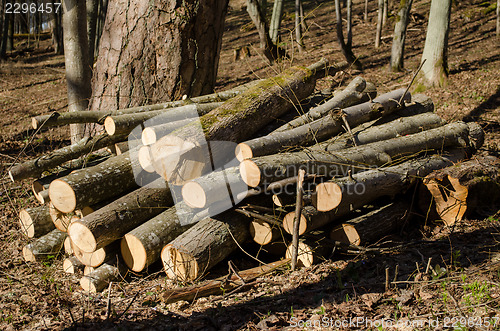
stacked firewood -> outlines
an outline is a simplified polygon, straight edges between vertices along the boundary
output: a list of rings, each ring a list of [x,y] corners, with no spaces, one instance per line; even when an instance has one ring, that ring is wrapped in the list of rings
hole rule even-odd
[[[241,273],[251,278],[285,263],[292,254],[290,243],[294,222],[298,222],[298,263],[307,266],[324,257],[338,244],[359,245],[379,240],[399,226],[410,208],[408,203],[394,198],[422,179],[435,199],[436,210],[449,225],[463,217],[467,202],[467,192],[479,184],[468,178],[464,183],[467,171],[449,167],[469,158],[482,145],[483,131],[476,123],[447,123],[434,113],[432,100],[424,95],[412,95],[403,88],[376,97],[375,87],[358,76],[344,89],[306,110],[303,100],[313,101],[316,80],[337,70],[323,60],[307,68],[293,67],[275,77],[253,82],[225,92],[185,100],[109,112],[59,113],[33,118],[33,127],[63,125],[74,123],[96,123],[104,125],[106,132],[14,167],[9,172],[11,179],[39,178],[33,184],[33,191],[40,205],[20,211],[21,230],[32,240],[22,251],[26,261],[39,261],[65,250],[64,272],[84,272],[80,285],[87,291],[101,291],[110,282],[126,274],[128,269],[138,273],[160,260],[168,277],[186,281],[196,280],[234,251],[252,241],[262,245],[264,250],[280,254],[288,259]],[[298,169],[306,170],[300,202],[304,206],[298,216],[295,211]],[[381,208],[349,219],[353,211],[382,198],[389,197]],[[482,160],[484,177],[498,182],[495,160]],[[453,187],[445,190],[452,193],[443,199],[444,176]],[[212,281],[209,294],[221,287],[216,281]],[[299,116],[287,122],[279,120],[298,112]],[[461,169],[477,167],[478,160],[466,164]],[[183,297],[174,291],[167,300]]]

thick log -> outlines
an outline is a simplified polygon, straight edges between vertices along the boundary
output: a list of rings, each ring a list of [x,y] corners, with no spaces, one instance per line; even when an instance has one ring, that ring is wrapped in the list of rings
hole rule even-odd
[[[138,125],[146,121],[155,117],[160,116],[165,123],[184,120],[188,119],[195,120],[198,118],[191,118],[191,114],[196,113],[200,116],[202,116],[208,113],[212,110],[222,105],[221,101],[212,103],[200,104],[192,104],[166,110],[153,111],[120,115],[107,116],[104,123],[105,131],[111,136],[128,134]],[[184,125],[189,123],[189,121],[184,124]],[[176,124],[180,125],[181,123]]]
[[[19,220],[21,232],[29,238],[37,238],[42,236],[52,231],[55,227],[53,223],[47,206],[38,206],[40,207],[22,209],[19,213]]]
[[[40,178],[36,180],[32,183],[32,191],[35,197],[41,204],[47,204],[50,200],[48,193],[48,188],[51,182],[56,179],[63,176],[68,175],[72,170],[62,170],[62,171]]]
[[[123,141],[126,138],[122,136],[109,136],[106,134],[93,137],[87,137],[74,144],[54,151],[50,153],[14,166],[9,171],[9,176],[12,181],[18,181],[23,179],[40,177],[43,172],[54,168],[70,160],[75,159],[81,156],[111,145],[117,142]]]
[[[81,273],[84,271],[85,265],[79,260],[74,256],[71,256],[63,260],[63,270],[65,273],[72,274]]]
[[[173,201],[168,187],[162,188],[159,184],[165,183],[160,179],[148,185],[133,191],[88,215],[82,219],[72,222],[68,229],[68,233],[73,243],[85,252],[93,252],[98,249],[106,246],[114,241],[119,239],[128,232],[160,213],[173,204]]]
[[[162,138],[152,145],[153,164],[157,173],[167,180],[172,183],[179,184],[202,175],[211,165],[212,156],[218,153],[210,146],[210,155],[205,141],[225,141],[237,143],[249,138],[264,126],[288,111],[296,104],[313,92],[315,85],[316,71],[320,71],[328,63],[325,59],[307,68],[294,67],[275,77],[264,80],[245,92],[227,101],[220,107],[201,117],[199,123],[194,123],[184,127]],[[197,146],[202,146],[196,150],[192,149]]]
[[[404,162],[399,165],[362,172],[348,177],[332,180],[332,182],[339,186],[341,194],[336,200],[339,201],[339,205],[334,209],[328,212],[320,212],[312,206],[305,207],[302,214],[300,226],[300,234],[313,230],[332,222],[349,213],[354,210],[383,196],[394,196],[408,189],[412,183],[435,170],[449,166],[457,162],[466,157],[466,153],[462,150],[457,150],[445,156],[430,156]],[[283,224],[284,230],[291,234],[295,213],[291,212],[284,217]]]
[[[84,291],[92,293],[97,293],[102,291],[108,286],[110,282],[119,280],[123,278],[126,274],[128,270],[125,265],[122,261],[117,259],[113,259],[104,263],[90,273],[81,277],[80,284]]]
[[[67,234],[61,231],[55,229],[50,232],[39,238],[33,242],[24,246],[22,251],[23,257],[27,262],[37,262],[46,260],[59,254],[62,248],[65,237],[66,238]]]
[[[298,127],[311,122],[327,115],[331,111],[335,109],[341,109],[373,99],[376,95],[376,91],[371,91],[370,94],[364,92],[366,85],[366,80],[359,76],[353,79],[346,87],[345,89],[340,92],[335,94],[330,100],[318,106],[311,109],[306,113],[283,125],[272,132],[273,133],[284,131]]]
[[[407,201],[397,201],[347,221],[336,227],[330,232],[330,239],[347,244],[351,244],[359,246],[364,246],[369,243],[374,243],[380,240],[385,236],[393,232],[404,224],[405,218],[409,215],[411,204]]]
[[[262,245],[267,245],[274,241],[278,240],[282,235],[280,229],[276,226],[268,223],[262,220],[255,219],[250,222],[249,226],[249,230],[250,236],[257,244]]]
[[[322,232],[318,232],[314,237],[314,239],[310,238],[300,240],[298,244],[297,266],[302,267],[309,267],[318,262],[323,261],[329,258],[333,251],[334,245],[331,241],[327,240]],[[293,249],[292,244],[290,244],[287,248],[285,255],[286,259],[291,258]]]
[[[456,222],[462,220],[465,215],[470,214],[475,210],[483,208],[487,209],[496,205],[500,200],[500,178],[498,171],[500,164],[500,159],[493,157],[480,157],[460,163],[450,167],[434,171],[424,179],[424,184],[433,196],[436,210],[440,218],[444,221],[447,226],[451,226]]]
[[[68,227],[71,222],[80,219],[80,214],[77,209],[73,212],[67,213],[63,213],[54,207],[52,203],[49,203],[48,207],[49,213],[50,216],[54,226],[59,230],[65,232],[67,232]]]
[[[184,281],[193,281],[205,275],[211,268],[224,259],[248,238],[248,223],[245,216],[234,212],[226,212],[215,217],[203,219],[171,242],[162,249],[161,258],[167,277]]]
[[[83,264],[87,266],[94,267],[94,268],[99,266],[105,262],[117,256],[119,252],[119,243],[120,242],[116,241],[91,253],[85,252],[72,242],[72,247],[73,253],[78,260]]]
[[[176,207],[171,207],[153,218],[124,235],[121,241],[121,252],[123,259],[126,264],[132,271],[139,272],[145,269],[160,258],[161,251],[164,246],[188,229],[191,225],[184,225],[179,221]]]
[[[295,146],[303,146],[310,145],[329,138],[338,134],[343,131],[343,127],[345,122],[352,128],[365,122],[371,120],[388,115],[397,109],[402,108],[405,102],[410,102],[411,96],[409,92],[405,93],[405,89],[399,89],[380,96],[371,101],[346,108],[314,121],[295,128],[284,131],[273,133],[263,137],[257,138],[238,144],[235,151],[235,155],[239,161],[250,158],[259,156],[272,154],[287,150]]]
[[[226,293],[236,288],[252,282],[258,278],[277,269],[285,266],[289,263],[289,259],[284,259],[284,260],[273,262],[268,264],[238,272],[238,277],[235,275],[220,277],[216,279],[207,281],[201,284],[167,290],[162,295],[162,301],[166,304],[168,304],[183,300],[191,302],[199,298]],[[240,282],[243,278],[244,283]]]
[[[350,171],[354,173],[364,170],[370,166],[380,166],[389,164],[394,160],[405,157],[409,157],[421,152],[433,149],[440,150],[447,147],[471,147],[471,141],[469,135],[469,126],[462,122],[455,122],[444,126],[418,133],[351,148],[335,152],[323,151],[305,151],[265,156],[244,160],[239,167],[241,178],[249,186],[254,187],[288,177],[296,176],[298,169],[305,168],[307,174],[325,175],[329,177],[344,176]],[[468,123],[472,127],[476,125]]]

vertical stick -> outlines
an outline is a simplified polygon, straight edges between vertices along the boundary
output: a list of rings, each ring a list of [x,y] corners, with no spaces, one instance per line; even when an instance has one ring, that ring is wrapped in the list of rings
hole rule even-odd
[[[364,5],[364,21],[367,22],[368,20],[368,0],[365,0]]]
[[[293,233],[292,248],[293,246],[292,253],[291,270],[294,271],[297,263],[298,249],[299,226],[301,217],[302,209],[303,183],[305,175],[305,170],[300,169],[298,173],[297,190],[297,196],[294,223]]]

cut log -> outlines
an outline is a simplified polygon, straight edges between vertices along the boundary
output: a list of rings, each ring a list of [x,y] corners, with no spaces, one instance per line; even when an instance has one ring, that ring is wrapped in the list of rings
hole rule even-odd
[[[73,249],[72,245],[73,245],[69,236],[68,235],[64,241],[64,244],[63,244],[65,252],[68,255],[74,255]]]
[[[282,235],[280,229],[276,226],[270,224],[262,220],[255,219],[250,222],[249,226],[249,230],[250,236],[257,244],[262,245],[266,245],[281,238]]]
[[[182,225],[177,216],[177,211],[175,207],[171,207],[165,211],[129,232],[121,239],[121,253],[124,261],[131,270],[137,272],[141,272],[160,258],[161,251],[164,246],[188,229],[192,225]]]
[[[85,266],[83,272],[84,276],[86,276],[92,273],[96,268],[88,266]]]
[[[186,118],[188,119],[181,120],[155,125],[149,125],[144,128],[142,132],[141,139],[143,145],[148,146],[153,144],[162,137],[167,135],[176,130],[191,123],[195,119],[191,118]],[[160,120],[156,122],[161,122]]]
[[[373,99],[376,95],[376,91],[369,94],[363,92],[366,86],[366,82],[364,78],[357,76],[347,85],[345,89],[340,92],[335,94],[330,100],[318,106],[313,108],[306,113],[274,130],[273,133],[289,130],[311,122],[327,115],[331,111],[337,109],[341,109]]]
[[[280,194],[273,194],[272,196],[272,200],[274,204],[278,207],[280,207],[284,208],[294,206],[296,202],[295,200],[295,196],[291,194],[287,193],[284,193]],[[315,192],[307,191],[303,194],[302,200],[304,205],[308,205],[313,204],[316,199],[316,195]]]
[[[154,173],[155,171],[152,162],[151,154],[150,153],[150,146],[142,146],[139,148],[138,157],[139,163],[142,169],[147,172],[150,173]]]
[[[159,104],[141,106],[113,111],[96,111],[67,112],[61,113],[57,112],[47,115],[41,115],[32,118],[32,125],[35,130],[41,127],[59,126],[76,123],[96,123],[103,124],[103,122],[107,116],[138,113],[161,110],[166,110],[171,108],[183,106],[194,103],[199,103],[218,102],[227,100],[247,90],[259,82],[259,80],[253,81],[229,90],[184,100],[168,102]]]
[[[397,201],[347,221],[336,227],[330,232],[330,239],[347,244],[351,244],[359,246],[364,246],[369,243],[374,243],[382,239],[387,235],[395,231],[403,225],[406,217],[409,216],[411,204],[407,201]]]
[[[138,125],[152,118],[159,116],[164,123],[175,122],[180,122],[189,118],[191,115],[197,113],[200,117],[223,104],[220,102],[213,102],[215,103],[197,104],[192,104],[166,110],[151,111],[145,112],[120,115],[113,115],[105,118],[104,125],[106,132],[111,136],[128,134]],[[191,121],[187,121],[184,125],[189,123]],[[191,120],[195,120],[195,118],[191,118]],[[177,123],[177,125],[181,125],[181,123]],[[177,126],[178,128],[183,126]]]
[[[354,210],[383,196],[394,196],[408,189],[413,182],[437,169],[443,168],[451,165],[467,156],[463,150],[457,150],[446,156],[433,156],[425,157],[414,160],[407,161],[399,165],[362,172],[351,176],[333,180],[332,182],[339,186],[340,197],[335,198],[340,202],[336,208],[328,212],[320,212],[312,206],[305,207],[302,214],[300,228],[300,234],[313,230],[332,222],[349,213]],[[291,234],[295,213],[291,212],[284,217],[283,224],[284,230]]]
[[[92,271],[91,273],[83,276],[80,281],[80,284],[84,291],[92,293],[97,293],[102,291],[108,286],[110,282],[119,280],[126,276],[127,269],[124,263],[121,260],[116,259],[108,261]]]
[[[89,253],[82,250],[72,242],[72,249],[75,256],[81,263],[87,266],[93,267],[97,267],[104,263],[104,262],[116,257],[119,252],[119,244],[117,240],[116,242],[112,243],[93,252]]]
[[[163,248],[161,254],[161,258],[167,277],[184,281],[193,281],[205,275],[211,268],[224,259],[248,238],[249,234],[248,227],[248,223],[245,216],[234,212],[227,212],[212,218],[205,218],[175,239]]]
[[[500,202],[500,178],[498,171],[500,164],[500,159],[493,157],[479,157],[472,160],[466,161],[450,167],[434,171],[424,179],[424,184],[433,196],[437,213],[447,226],[451,226],[456,222],[462,220],[466,213],[471,214],[475,209],[479,208],[490,209]]]
[[[75,256],[71,256],[63,260],[63,271],[66,273],[70,274],[74,274],[83,272],[85,265],[78,260]]]
[[[322,212],[331,210],[338,206],[340,202],[341,194],[341,187],[334,182],[325,182],[317,185],[315,192],[315,198],[313,201],[313,205],[317,210]]]
[[[120,155],[128,151],[129,151],[130,143],[127,141],[123,141],[125,142],[116,143],[114,146],[116,155]]]
[[[13,166],[9,171],[9,176],[12,181],[18,181],[23,179],[40,177],[43,172],[50,170],[70,160],[75,159],[84,155],[121,141],[126,138],[122,136],[113,136],[111,137],[105,134],[92,137],[87,137],[74,144],[54,151],[50,153],[29,161]]]
[[[440,150],[447,147],[470,147],[469,126],[462,122],[456,122],[437,128],[414,134],[373,143],[336,152],[320,151],[305,151],[265,156],[244,160],[239,167],[242,180],[249,186],[254,187],[288,177],[296,176],[298,169],[303,168],[310,174],[325,175],[329,177],[344,176],[350,171],[354,173],[364,170],[370,166],[379,166],[386,165],[399,158],[412,156],[423,151],[434,149]]]
[[[297,267],[309,267],[318,262],[323,261],[329,258],[333,251],[334,245],[331,241],[327,240],[322,232],[318,231],[318,233],[314,235],[314,239],[309,238],[300,240],[298,244]],[[293,248],[291,244],[287,248],[285,256],[287,259],[291,257]]]
[[[39,238],[33,242],[24,246],[23,251],[22,251],[24,260],[28,262],[37,262],[46,260],[54,257],[58,255],[61,251],[63,244],[65,237],[66,239],[67,234],[61,231],[55,229],[50,232]]]
[[[22,209],[19,213],[19,220],[21,232],[29,238],[37,238],[42,236],[52,231],[55,227],[53,223],[47,206],[38,206],[40,207]]]
[[[166,304],[168,304],[183,300],[191,302],[199,298],[214,295],[218,295],[226,293],[238,287],[251,283],[259,277],[263,276],[277,269],[285,266],[289,263],[289,259],[285,259],[257,267],[238,272],[238,277],[235,275],[221,277],[213,280],[207,281],[199,285],[195,285],[186,287],[182,287],[168,290],[162,294],[162,301]],[[240,282],[242,278],[245,283]]]
[[[294,67],[275,77],[261,81],[255,86],[234,98],[227,101],[220,107],[201,117],[199,122],[184,127],[162,138],[152,145],[153,164],[157,173],[170,182],[176,184],[181,184],[188,180],[199,177],[211,166],[212,155],[218,153],[210,146],[210,155],[205,141],[225,141],[237,143],[249,138],[264,126],[288,111],[296,104],[313,92],[315,84],[316,72],[321,70],[328,64],[325,59],[307,68]],[[205,147],[197,150],[192,149],[197,146]]]
[[[338,112],[295,128],[280,132],[270,134],[266,136],[254,139],[238,144],[235,151],[235,155],[239,161],[250,158],[264,155],[268,155],[288,150],[292,147],[310,145],[329,138],[338,134],[343,131],[344,120],[348,123],[351,128],[370,120],[385,116],[398,109],[403,107],[405,102],[409,102],[411,98],[410,92],[405,93],[405,89],[400,89],[380,96],[371,101],[343,109]]]
[[[90,253],[111,243],[117,240],[130,231],[160,213],[173,204],[173,201],[168,188],[159,188],[160,184],[164,184],[163,178],[156,181],[144,187],[138,189],[118,199],[78,221],[72,222],[68,229],[68,232],[74,244],[84,251]]]
[[[65,232],[67,232],[68,227],[71,222],[80,218],[79,213],[78,214],[76,209],[74,212],[68,213],[63,213],[58,210],[54,207],[52,203],[49,203],[48,206],[49,213],[54,226],[59,230]]]

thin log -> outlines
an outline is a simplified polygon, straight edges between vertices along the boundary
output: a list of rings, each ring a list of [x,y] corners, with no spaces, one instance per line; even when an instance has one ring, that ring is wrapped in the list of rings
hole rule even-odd
[[[81,219],[71,223],[68,229],[68,233],[73,243],[85,252],[93,252],[119,239],[128,232],[164,211],[168,207],[172,205],[173,201],[168,187],[160,188],[160,184],[165,182],[161,179],[158,180],[146,186],[140,188],[112,202],[104,207]]]
[[[248,223],[245,216],[234,212],[227,212],[213,217],[203,219],[171,242],[162,249],[161,258],[167,277],[184,281],[193,281],[205,275],[211,268],[224,259],[241,245],[249,237]]]
[[[63,271],[66,273],[71,274],[82,273],[85,267],[85,265],[78,260],[75,256],[71,256],[63,260]]]
[[[85,266],[83,271],[83,275],[86,276],[92,273],[96,268],[88,266]]]
[[[37,238],[42,236],[50,232],[55,228],[47,206],[38,206],[40,207],[22,209],[19,213],[19,220],[21,232],[29,238]]]
[[[281,236],[281,230],[276,226],[259,219],[255,219],[250,222],[249,226],[249,230],[250,236],[253,240],[255,242],[260,245],[267,245],[274,241],[278,240]]]
[[[114,154],[119,155],[120,155],[128,151],[129,151],[130,143],[127,141],[123,141],[125,142],[116,143],[114,146],[116,153]]]
[[[409,102],[411,97],[410,93],[406,93],[405,89],[400,89],[380,96],[371,101],[343,109],[334,114],[319,119],[305,125],[284,131],[270,134],[266,136],[254,139],[238,144],[234,153],[239,161],[253,157],[272,154],[287,150],[295,146],[303,146],[310,145],[329,138],[342,132],[344,123],[347,122],[351,128],[373,119],[385,116],[398,109],[403,107],[405,102]]]
[[[314,237],[318,237],[314,239],[303,239],[298,242],[297,265],[299,267],[309,267],[316,263],[326,260],[330,256],[332,252],[334,247],[333,243],[326,239],[323,233],[319,233]],[[293,250],[293,246],[291,243],[287,248],[285,255],[286,258],[291,258]]]
[[[22,252],[24,260],[28,262],[37,262],[46,260],[52,258],[60,253],[63,246],[64,239],[66,238],[67,234],[61,231],[55,229],[50,232],[39,238],[33,242],[24,246]]]
[[[128,270],[125,265],[121,260],[116,259],[108,261],[97,268],[89,274],[83,276],[80,281],[80,284],[84,291],[92,293],[96,293],[100,292],[106,288],[110,282],[122,279],[126,274]]]
[[[297,193],[296,206],[294,215],[295,215],[293,226],[293,233],[291,259],[291,270],[294,271],[297,265],[298,250],[299,246],[298,247],[299,239],[299,229],[300,219],[303,207],[303,203],[302,199],[303,193],[303,184],[305,173],[303,169],[298,170]]]
[[[149,125],[143,129],[141,137],[142,144],[146,146],[154,144],[158,140],[162,137],[167,135],[176,130],[186,125],[193,121],[193,118],[189,118],[185,119],[156,125],[153,126]]]

